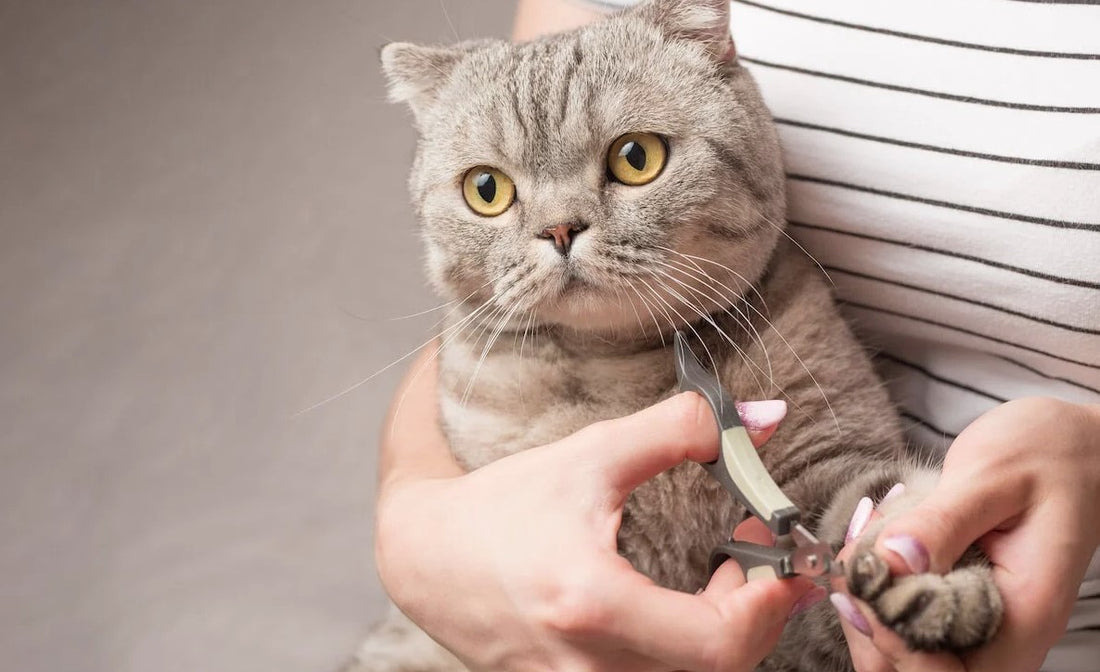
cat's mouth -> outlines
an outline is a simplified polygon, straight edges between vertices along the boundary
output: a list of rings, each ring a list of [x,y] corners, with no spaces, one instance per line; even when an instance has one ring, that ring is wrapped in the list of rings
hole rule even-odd
[[[595,285],[588,280],[582,277],[575,272],[570,271],[564,280],[559,291],[559,296],[564,296],[572,293],[576,293],[584,291],[591,291],[595,289]]]

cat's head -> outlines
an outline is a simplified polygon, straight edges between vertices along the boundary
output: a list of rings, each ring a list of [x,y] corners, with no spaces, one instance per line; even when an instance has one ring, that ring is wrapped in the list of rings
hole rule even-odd
[[[578,30],[521,44],[485,40],[441,48],[398,43],[385,46],[381,56],[392,98],[411,106],[420,136],[410,187],[423,228],[430,280],[445,297],[478,305],[490,298],[513,319],[601,332],[654,328],[647,311],[653,313],[663,329],[727,305],[762,274],[784,221],[783,176],[774,128],[750,75],[738,64],[729,32],[729,0],[655,0]]]

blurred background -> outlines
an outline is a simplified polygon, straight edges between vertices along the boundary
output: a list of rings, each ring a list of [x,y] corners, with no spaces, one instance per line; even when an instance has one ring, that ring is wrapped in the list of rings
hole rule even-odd
[[[377,433],[402,365],[387,370],[353,392],[296,418],[294,414],[375,373],[422,342],[438,315],[393,320],[437,305],[421,278],[419,244],[404,184],[415,140],[406,110],[386,103],[377,63],[378,47],[391,40],[444,41],[507,34],[514,8],[502,0],[304,1],[244,0],[0,0],[0,660],[4,669],[25,671],[331,671],[345,662],[386,604],[372,564],[371,531]]]

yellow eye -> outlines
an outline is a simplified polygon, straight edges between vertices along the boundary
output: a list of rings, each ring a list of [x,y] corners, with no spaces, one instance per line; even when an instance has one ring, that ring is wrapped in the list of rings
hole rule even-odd
[[[463,194],[468,205],[475,213],[488,217],[494,217],[503,213],[512,205],[515,195],[515,186],[512,180],[502,172],[489,166],[477,166],[466,173],[463,183]]]
[[[662,138],[652,133],[630,133],[620,137],[610,146],[607,159],[609,173],[618,181],[631,186],[638,186],[650,183],[662,172],[667,160],[667,146]]]

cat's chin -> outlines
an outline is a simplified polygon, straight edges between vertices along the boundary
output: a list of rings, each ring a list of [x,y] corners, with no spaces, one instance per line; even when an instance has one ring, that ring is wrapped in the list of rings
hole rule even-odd
[[[608,342],[634,343],[640,340],[661,339],[657,326],[649,316],[644,307],[636,303],[632,306],[624,295],[589,284],[585,284],[544,303],[537,311],[538,318],[544,324],[558,326],[579,334],[587,334]],[[661,327],[667,326],[662,318]],[[667,333],[671,333],[671,329],[663,329]]]

